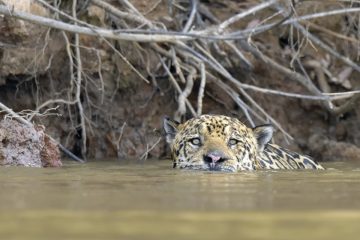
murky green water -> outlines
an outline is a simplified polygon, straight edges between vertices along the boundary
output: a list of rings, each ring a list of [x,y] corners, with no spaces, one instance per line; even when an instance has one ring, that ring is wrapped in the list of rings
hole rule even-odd
[[[230,174],[226,173],[196,172],[173,170],[169,161],[155,162],[149,161],[144,164],[121,164],[114,162],[89,163],[82,165],[67,162],[62,169],[0,168],[0,239],[360,239],[360,164],[331,163],[324,166],[331,168],[325,171],[268,171]]]

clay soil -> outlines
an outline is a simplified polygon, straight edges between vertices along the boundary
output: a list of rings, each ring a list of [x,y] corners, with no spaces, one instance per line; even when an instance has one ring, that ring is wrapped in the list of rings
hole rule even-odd
[[[162,117],[167,116],[173,117],[178,107],[178,94],[170,82],[167,74],[159,66],[159,60],[147,43],[140,43],[109,40],[115,47],[150,83],[146,83],[108,44],[104,40],[90,36],[80,35],[81,55],[84,80],[82,86],[81,102],[84,108],[86,127],[86,158],[91,159],[113,158],[126,159],[166,158],[169,154],[162,133]],[[74,97],[76,85],[72,84],[71,65],[66,46],[66,37],[71,43],[74,39],[72,34],[34,25],[27,22],[0,15],[0,101],[17,112],[28,110],[34,111],[42,104],[53,99],[70,99]],[[293,141],[278,130],[274,138],[275,142],[288,148],[308,154],[322,161],[353,161],[360,160],[360,108],[356,105],[340,115],[333,114],[326,110],[321,102],[268,94],[248,90],[248,94],[293,137]],[[81,156],[83,134],[77,105],[55,102],[40,110],[31,120],[46,127],[46,133],[54,138],[75,154]],[[261,87],[295,93],[310,94],[303,86],[244,51],[254,67],[250,70],[245,67],[228,51],[226,57],[218,53],[217,58],[236,78],[245,83]],[[295,71],[302,72],[297,66],[291,66],[292,55],[290,53],[289,28],[280,27],[256,36],[252,40],[270,57],[279,63]],[[227,115],[237,117],[249,124],[241,109],[213,82],[209,81],[206,86],[203,102],[203,113]],[[252,6],[250,1],[212,1],[200,1],[217,19],[224,20]],[[301,51],[301,59],[319,62],[329,60],[328,70],[337,74],[344,69],[344,65],[308,41]],[[317,25],[334,32],[347,32],[350,37],[358,37],[355,27],[345,15],[314,21]],[[311,30],[339,52],[351,59],[358,59],[358,45],[351,42],[328,35],[322,31]],[[95,6],[85,6],[81,13],[81,19],[104,28],[110,28],[115,20],[107,13]],[[168,1],[162,1],[155,9],[146,15],[149,20],[161,22],[171,29],[176,29],[174,13],[169,12]],[[341,83],[327,81],[332,93],[358,89],[359,72],[354,71]],[[231,27],[242,29],[265,18],[269,15],[267,11],[247,18]],[[308,4],[298,9],[300,14],[332,9],[333,5]],[[147,1],[135,0],[131,3],[142,13],[146,13],[158,1],[154,0]],[[52,12],[31,2],[31,8],[26,10],[31,13],[46,16],[52,16]],[[187,99],[196,107],[200,79],[197,77],[192,92]],[[316,86],[320,87],[316,70],[310,66],[305,66],[306,70]],[[188,110],[181,120],[192,117]],[[179,81],[180,88],[184,89],[186,84]],[[265,123],[255,118],[256,125]],[[107,1],[121,9],[115,1]],[[66,6],[62,6],[64,11],[70,11]],[[225,59],[232,59],[231,64]]]

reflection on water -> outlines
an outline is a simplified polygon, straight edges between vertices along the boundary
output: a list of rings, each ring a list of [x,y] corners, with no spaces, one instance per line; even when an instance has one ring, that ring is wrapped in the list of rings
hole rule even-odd
[[[189,237],[193,239],[217,239],[226,237],[230,239],[290,239],[326,239],[338,239],[345,234],[357,240],[360,235],[360,164],[355,165],[336,163],[325,165],[330,170],[322,171],[269,171],[233,173],[194,172],[171,169],[171,163],[167,161],[151,162],[144,164],[130,164],[123,165],[112,162],[89,163],[82,165],[68,163],[63,169],[0,168],[0,239],[71,239],[77,237],[83,239],[179,239]]]

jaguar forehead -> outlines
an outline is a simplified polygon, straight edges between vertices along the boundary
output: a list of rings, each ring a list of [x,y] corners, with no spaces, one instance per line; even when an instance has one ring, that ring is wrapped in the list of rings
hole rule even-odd
[[[180,136],[186,136],[186,135],[198,133],[199,123],[198,121],[191,119],[193,120],[188,120],[188,121],[180,125],[179,130],[177,135]]]
[[[205,135],[212,135],[217,136],[226,135],[230,133],[231,132],[231,128],[230,124],[226,121],[225,121],[205,122],[205,121],[201,123],[199,127],[199,133]]]

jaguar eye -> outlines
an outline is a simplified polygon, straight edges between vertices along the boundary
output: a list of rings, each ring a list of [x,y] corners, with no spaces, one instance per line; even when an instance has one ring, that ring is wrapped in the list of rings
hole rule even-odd
[[[201,142],[200,138],[193,138],[189,140],[191,144],[192,144],[196,146],[200,146]]]
[[[228,143],[230,146],[235,145],[240,141],[236,139],[230,139]]]

